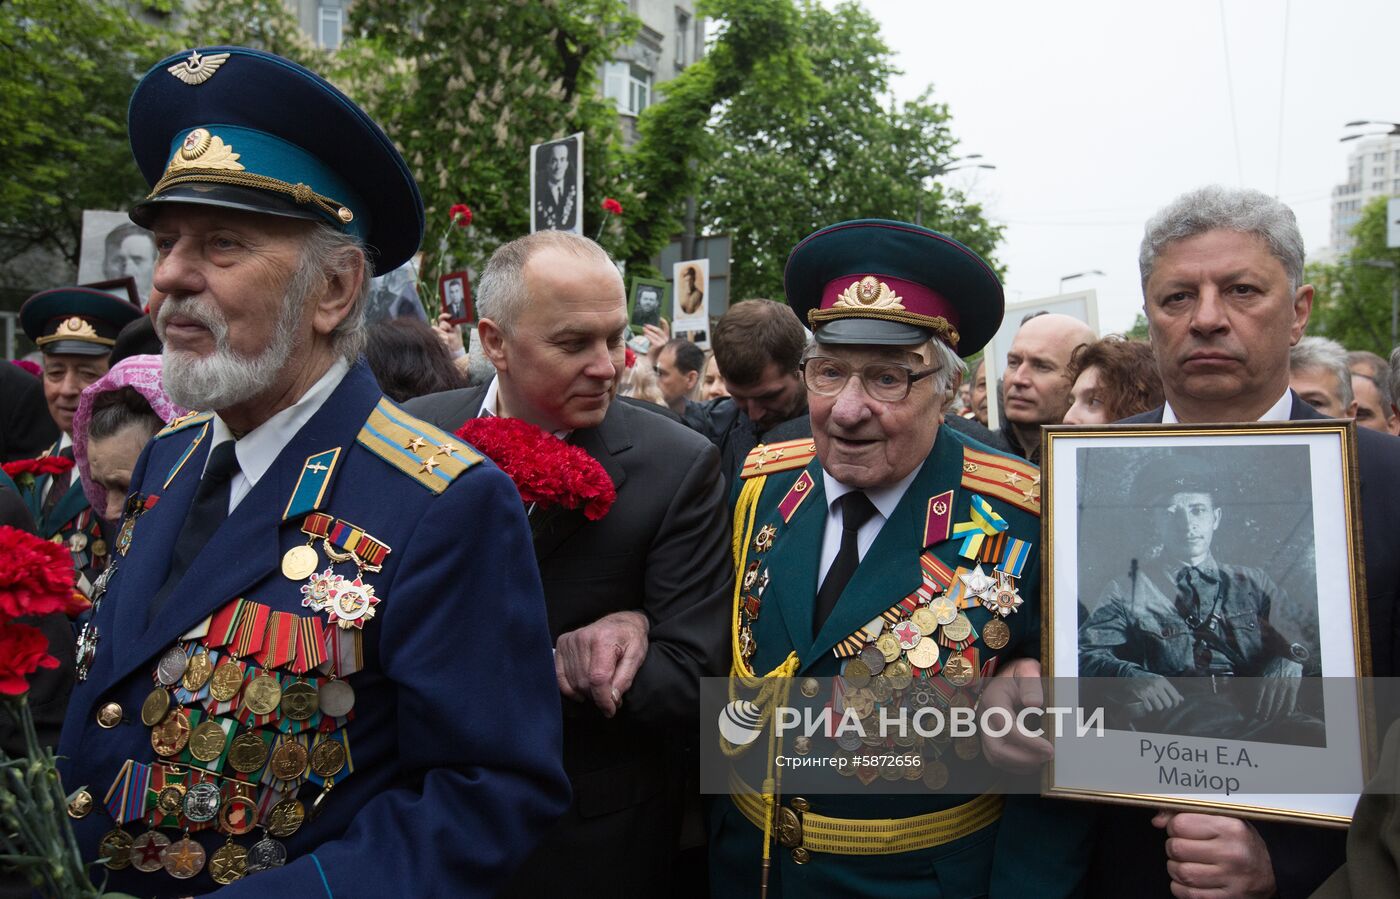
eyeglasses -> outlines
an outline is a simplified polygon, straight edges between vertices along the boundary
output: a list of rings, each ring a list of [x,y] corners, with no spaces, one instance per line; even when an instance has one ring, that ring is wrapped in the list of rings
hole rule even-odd
[[[813,393],[823,396],[836,396],[842,391],[853,374],[858,377],[867,395],[880,402],[892,403],[901,401],[908,396],[914,383],[941,370],[936,368],[916,372],[907,366],[894,363],[872,363],[856,369],[848,363],[831,357],[814,356],[802,361],[801,366],[805,386]]]

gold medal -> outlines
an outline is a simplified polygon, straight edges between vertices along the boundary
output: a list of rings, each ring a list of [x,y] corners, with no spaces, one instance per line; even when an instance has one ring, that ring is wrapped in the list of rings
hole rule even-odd
[[[208,652],[202,647],[190,659],[181,678],[181,683],[186,690],[192,693],[197,693],[209,680],[213,670],[213,666]]]
[[[954,738],[952,742],[955,753],[961,759],[967,761],[976,758],[980,752],[980,742],[978,737],[972,736],[970,737],[960,737]]]
[[[900,654],[900,649],[898,640],[892,633],[883,633],[876,641],[876,646],[882,654],[883,658],[885,662],[892,662],[898,658]]]
[[[922,764],[919,756],[915,755],[905,756],[906,764],[902,767],[902,772],[905,780],[913,781],[917,781],[921,779],[923,775]]]
[[[209,684],[211,697],[219,702],[226,702],[231,700],[238,694],[243,682],[243,673],[237,662],[230,657],[220,664],[214,671]]]
[[[951,622],[943,625],[942,635],[945,640],[951,642],[960,642],[967,639],[972,631],[971,622],[965,614],[959,612]]]
[[[188,836],[168,846],[163,855],[163,866],[169,875],[178,879],[188,879],[197,875],[204,867],[206,856],[203,847]]]
[[[927,759],[923,765],[922,781],[928,789],[936,791],[941,790],[947,785],[949,778],[949,772],[946,764],[937,759]]]
[[[927,607],[923,607],[915,610],[912,614],[910,619],[919,629],[923,635],[927,635],[932,634],[937,627],[939,623],[934,612]]]
[[[309,758],[307,750],[302,744],[289,740],[285,740],[273,751],[270,762],[271,769],[275,777],[282,780],[293,780],[302,776],[307,769]]]
[[[259,716],[268,715],[278,708],[282,697],[282,689],[276,677],[266,672],[257,676],[250,681],[244,691],[243,703],[248,710]]]
[[[304,681],[297,681],[290,684],[283,690],[280,705],[283,716],[296,721],[304,721],[309,719],[317,712],[319,705],[318,694],[315,686],[311,683]]]
[[[93,795],[85,789],[77,791],[67,805],[67,812],[69,816],[75,819],[85,818],[92,810],[94,803]]]
[[[315,572],[319,565],[319,560],[315,549],[310,545],[300,545],[288,550],[283,556],[281,562],[281,570],[284,576],[293,581],[299,581],[307,579]]]
[[[875,696],[871,690],[862,688],[849,691],[846,697],[846,707],[853,709],[860,718],[866,718],[874,713],[876,706]]]
[[[108,555],[108,546],[105,540],[98,539],[92,542],[92,554],[99,557]]]
[[[801,682],[800,691],[803,696],[809,698],[815,697],[820,691],[820,682],[815,678],[808,677]],[[313,761],[313,770],[315,770],[314,765],[314,758]]]
[[[342,743],[333,739],[327,739],[316,745],[311,754],[310,763],[311,770],[317,775],[323,778],[329,778],[338,774],[344,766],[346,761],[346,752]]]
[[[180,753],[188,743],[191,729],[188,719],[177,709],[168,714],[162,722],[152,729],[151,738],[152,747],[157,754],[166,757],[171,757]]]
[[[165,718],[170,708],[170,695],[164,687],[156,687],[149,693],[142,706],[141,717],[143,724],[150,727],[156,726]]]
[[[877,703],[885,703],[893,698],[894,689],[887,677],[882,675],[872,678],[869,689],[870,689]]]
[[[954,685],[960,687],[966,686],[974,680],[976,673],[970,661],[965,657],[957,653],[950,653],[949,657],[942,670],[943,674],[948,681]]]
[[[222,831],[231,835],[240,835],[248,833],[256,826],[257,812],[256,802],[247,796],[239,795],[233,795],[225,802],[219,812],[219,824]]]
[[[227,885],[245,876],[247,872],[248,850],[230,840],[225,845],[216,850],[209,860],[209,873],[212,880],[221,885]]]
[[[841,676],[850,687],[857,688],[865,687],[869,682],[871,675],[870,669],[862,659],[849,659],[842,668]]]
[[[891,763],[883,764],[880,769],[880,776],[886,781],[892,782],[901,780],[903,777],[903,771],[900,767],[892,763],[894,758],[891,758]]]
[[[292,836],[300,827],[305,819],[305,810],[303,804],[295,798],[289,797],[279,801],[270,809],[267,829],[273,836],[284,838]]]
[[[931,639],[925,639],[916,644],[907,654],[909,664],[920,669],[928,669],[938,664],[940,652],[937,642]]]
[[[131,863],[131,849],[134,839],[122,829],[118,828],[108,832],[102,837],[98,848],[99,856],[107,868],[114,870],[121,870],[127,868]]]
[[[998,650],[1008,645],[1010,638],[1010,630],[1007,624],[999,618],[993,618],[984,625],[982,633],[982,639],[987,647],[994,650]]]
[[[250,731],[241,734],[235,738],[229,750],[228,761],[235,771],[246,774],[254,772],[263,767],[268,757],[268,747],[258,733]]]
[[[171,816],[180,814],[183,809],[183,800],[186,789],[181,783],[171,783],[165,785],[157,796],[156,809],[164,816]]]
[[[215,720],[206,720],[195,729],[189,738],[189,750],[192,757],[200,762],[211,762],[218,758],[223,752],[227,737],[222,727]]]
[[[899,659],[887,666],[884,675],[895,690],[903,690],[908,688],[912,681],[912,669],[910,663],[903,659]]]
[[[956,603],[948,596],[944,595],[934,598],[927,607],[933,614],[938,625],[949,625],[957,618],[958,612]]]

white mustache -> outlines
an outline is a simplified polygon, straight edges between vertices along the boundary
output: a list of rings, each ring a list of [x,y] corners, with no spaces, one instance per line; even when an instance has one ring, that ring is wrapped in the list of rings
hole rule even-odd
[[[163,340],[169,317],[177,314],[192,319],[210,330],[215,340],[216,346],[221,349],[227,346],[228,324],[212,301],[196,297],[178,298],[167,298],[160,310],[156,324]]]

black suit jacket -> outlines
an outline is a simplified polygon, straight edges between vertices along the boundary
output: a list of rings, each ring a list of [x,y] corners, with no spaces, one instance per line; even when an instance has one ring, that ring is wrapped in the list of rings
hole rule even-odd
[[[555,639],[619,610],[643,610],[650,621],[648,654],[616,718],[605,720],[592,704],[564,703],[564,763],[574,788],[574,807],[522,874],[515,894],[543,895],[563,887],[583,895],[646,895],[657,887],[673,852],[683,772],[677,770],[679,736],[694,741],[700,676],[720,676],[728,672],[728,619],[733,581],[726,502],[717,451],[711,443],[660,410],[614,400],[600,426],[573,432],[568,439],[599,461],[617,487],[617,502],[603,519],[589,523],[580,512],[554,510],[532,516],[536,553],[544,586],[550,632]],[[405,404],[411,413],[452,432],[480,412],[484,386],[425,396]]]
[[[1400,635],[1395,607],[1400,575],[1400,524],[1393,513],[1400,508],[1400,439],[1358,426],[1357,441],[1368,613],[1372,651],[1372,673],[1376,676],[1393,676],[1400,653]],[[1164,832],[1150,826],[1151,812],[1140,809],[1104,806],[1100,815],[1100,830],[1090,881],[1093,896],[1170,896],[1169,879],[1165,869]],[[1280,897],[1308,897],[1345,859],[1345,830],[1257,821],[1255,825],[1268,846]],[[1293,393],[1290,419],[1313,420],[1326,418]],[[1124,423],[1161,423],[1164,409],[1159,408],[1125,419]]]
[[[5,360],[0,360],[0,461],[6,462],[37,457],[58,439],[59,431],[49,412],[40,381],[23,369]]]

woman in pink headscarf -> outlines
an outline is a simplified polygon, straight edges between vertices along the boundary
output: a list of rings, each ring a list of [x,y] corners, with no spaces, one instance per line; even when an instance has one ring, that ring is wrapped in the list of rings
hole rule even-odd
[[[130,487],[131,475],[141,451],[151,436],[165,424],[185,411],[170,400],[161,386],[161,355],[137,355],[122,359],[101,378],[83,390],[73,422],[73,443],[74,457],[84,489],[94,511],[110,525],[121,518],[124,502]]]

